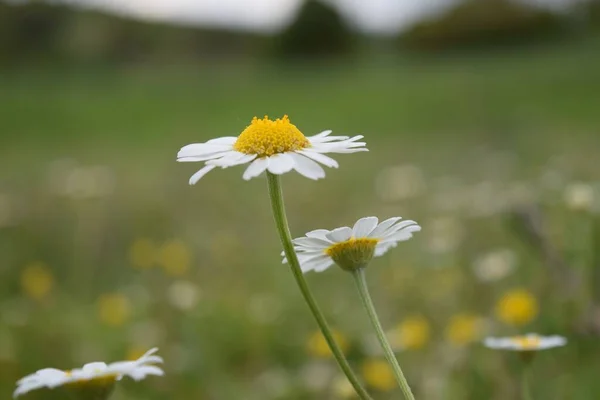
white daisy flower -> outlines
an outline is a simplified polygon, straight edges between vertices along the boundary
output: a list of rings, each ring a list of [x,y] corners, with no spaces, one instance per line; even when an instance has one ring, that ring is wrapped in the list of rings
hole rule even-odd
[[[414,233],[422,229],[416,222],[411,220],[401,221],[400,217],[390,218],[378,224],[378,217],[365,217],[360,219],[355,223],[353,228],[345,227],[337,228],[331,231],[320,229],[308,232],[305,237],[298,238],[293,240],[294,246],[303,272],[311,271],[322,272],[335,263],[345,270],[354,270],[365,267],[373,257],[380,257],[400,242],[410,239]],[[288,262],[282,251],[283,263]]]
[[[89,384],[109,387],[116,381],[122,379],[123,376],[127,376],[137,381],[141,380],[150,375],[162,376],[164,374],[163,370],[154,364],[163,362],[162,358],[154,354],[159,350],[154,347],[138,359],[133,361],[122,361],[109,364],[102,362],[94,362],[86,364],[81,368],[65,371],[52,368],[48,368],[40,370],[35,373],[20,379],[17,383],[17,387],[12,396],[16,397],[36,389],[45,388],[53,389],[64,385],[85,386]]]
[[[532,351],[543,350],[566,345],[567,341],[564,337],[556,335],[550,336],[543,336],[533,333],[525,335],[499,338],[489,337],[484,340],[484,345],[489,348],[494,349],[517,351]]]
[[[189,181],[190,185],[197,183],[202,177],[216,167],[227,168],[232,166],[250,163],[243,175],[244,180],[248,180],[258,176],[266,170],[278,176],[294,169],[303,176],[315,180],[325,177],[325,172],[319,163],[329,167],[338,168],[338,163],[323,153],[351,153],[369,150],[365,147],[365,142],[357,142],[364,136],[330,136],[331,130],[324,131],[314,136],[305,137],[299,129],[291,123],[287,115],[280,119],[271,120],[266,116],[262,119],[254,118],[241,134],[237,137],[223,137],[210,140],[205,143],[196,143],[185,146],[178,152],[177,161],[182,162],[205,162],[205,166],[193,175]]]

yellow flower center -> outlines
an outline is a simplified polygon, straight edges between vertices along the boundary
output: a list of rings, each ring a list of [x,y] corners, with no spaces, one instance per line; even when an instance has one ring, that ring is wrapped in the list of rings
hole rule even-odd
[[[379,239],[369,238],[350,238],[349,240],[335,244],[326,249],[325,253],[333,259],[342,269],[350,271],[365,267],[373,257]]]
[[[519,326],[527,324],[537,316],[539,307],[536,299],[529,291],[522,289],[514,289],[504,294],[501,298],[496,306],[496,315],[501,321],[507,324]]]
[[[300,150],[310,146],[309,141],[295,125],[291,124],[287,115],[280,119],[270,120],[266,115],[262,120],[254,117],[249,126],[240,134],[233,147],[237,151],[246,154],[255,154],[259,157],[266,157],[276,154]]]
[[[393,372],[387,362],[383,360],[367,360],[362,366],[362,373],[367,384],[375,389],[382,391],[391,391],[396,387],[396,383]]]
[[[392,336],[392,339],[394,346],[402,349],[407,349],[416,350],[424,348],[429,341],[431,334],[431,330],[430,325],[427,319],[420,315],[414,315],[408,317],[401,322],[395,329]]]
[[[541,341],[539,337],[531,336],[518,336],[520,337],[515,337],[511,338],[512,342],[516,345],[522,349],[527,350],[533,350],[537,349],[540,345]]]
[[[332,354],[328,344],[324,337],[320,331],[319,331],[312,334],[309,338],[307,344],[307,349],[311,355],[321,358],[328,358],[332,356]],[[334,338],[339,345],[341,349],[344,353],[349,348],[349,344],[345,336],[335,329],[331,331]]]
[[[446,329],[446,338],[452,343],[456,345],[465,345],[479,339],[483,326],[483,322],[481,318],[475,315],[467,314],[458,314],[452,317]]]

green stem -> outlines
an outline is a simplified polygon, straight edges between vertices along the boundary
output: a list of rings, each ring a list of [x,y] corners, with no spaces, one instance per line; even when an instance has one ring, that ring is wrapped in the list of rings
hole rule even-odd
[[[414,400],[414,396],[412,393],[408,383],[400,367],[393,351],[386,337],[374,307],[366,282],[364,268],[358,268],[352,272],[360,297],[375,330],[378,340],[384,351],[385,356],[392,368],[395,377],[405,398],[410,400]]]
[[[531,391],[529,383],[529,373],[530,367],[526,365],[522,373],[521,392],[521,394],[522,400],[532,400],[533,398],[531,394]]]
[[[296,254],[294,248],[286,216],[282,190],[279,176],[271,173],[267,172],[269,191],[272,209],[277,228],[285,254],[296,282],[303,296],[319,326],[324,337],[340,367],[361,399],[366,400],[372,400],[350,367],[343,353],[336,342],[327,322],[310,290],[304,277]]]

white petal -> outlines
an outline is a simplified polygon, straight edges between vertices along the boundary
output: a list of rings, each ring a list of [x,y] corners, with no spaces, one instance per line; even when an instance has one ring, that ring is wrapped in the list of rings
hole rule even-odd
[[[209,140],[205,143],[211,144],[226,145],[233,146],[237,140],[238,138],[239,137],[235,137],[231,136],[233,137],[222,137]]]
[[[379,257],[382,256],[388,251],[395,246],[393,244],[389,244],[383,243],[384,244],[378,243],[376,246],[374,254],[375,257]]]
[[[244,180],[249,180],[260,175],[268,168],[269,164],[269,158],[258,158],[253,161],[244,172],[243,177]]]
[[[335,160],[329,157],[319,153],[313,152],[311,152],[307,150],[301,150],[297,152],[315,161],[319,162],[324,165],[331,168],[338,168],[339,166],[338,162]]]
[[[185,156],[179,157],[177,158],[177,162],[197,162],[210,160],[220,158],[226,155],[232,151],[230,150],[225,150],[223,151],[215,152],[200,156]]]
[[[332,243],[329,241],[317,238],[311,237],[303,237],[292,240],[293,244],[296,245],[310,248],[323,249],[329,247]]]
[[[85,372],[99,372],[103,371],[107,368],[107,364],[103,362],[91,362],[93,363],[88,363],[83,366],[82,369]]]
[[[205,165],[204,167],[194,174],[192,176],[189,180],[189,184],[192,185],[196,184],[201,178],[213,169],[216,167],[212,165]]]
[[[295,163],[294,168],[297,172],[306,177],[310,179],[317,180],[325,177],[325,172],[321,166],[315,162],[304,156],[296,153],[290,153],[290,155],[294,160]]]
[[[302,248],[296,247],[295,250],[297,256],[299,260],[300,261],[304,260],[315,255],[319,255],[324,254],[324,250],[323,249],[313,250],[307,250]],[[284,251],[283,250],[280,254],[281,257],[285,257],[284,258],[283,264],[287,262],[287,258]]]
[[[404,241],[408,240],[413,237],[413,232],[417,232],[421,230],[421,227],[417,225],[413,225],[391,235],[381,240],[381,243],[397,242]]]
[[[366,152],[370,151],[366,148],[355,148],[357,149],[349,148],[342,148],[340,149],[333,149],[327,152],[331,153],[346,154],[354,153],[359,152]]]
[[[325,137],[331,134],[332,132],[332,130],[325,130],[320,133],[313,136],[308,137],[309,140],[313,138],[320,138]]]
[[[322,153],[351,153],[359,151],[367,151],[369,150],[363,147],[367,144],[364,142],[356,142],[356,140],[360,139],[364,136],[359,135],[352,138],[338,142],[324,143],[314,143],[310,149],[315,152]]]
[[[417,225],[416,221],[410,220],[406,220],[392,226],[384,232],[381,236],[384,237],[395,233],[412,225]]]
[[[180,157],[193,156],[202,156],[213,153],[225,151],[232,151],[232,145],[211,144],[199,143],[184,146],[179,150],[177,154],[178,158]]]
[[[301,269],[303,273],[305,273],[312,270],[317,266],[322,266],[322,264],[327,263],[333,264],[333,262],[330,257],[326,255],[322,255],[321,257],[314,259],[311,261],[306,263],[302,263],[301,265]]]
[[[141,366],[136,368],[125,375],[129,376],[133,379],[137,381],[144,379],[147,375],[164,376],[164,371],[160,368],[156,366],[148,365],[144,365],[146,366]]]
[[[288,154],[285,153],[281,154],[276,154],[269,157],[269,161],[268,170],[272,173],[278,175],[282,175],[280,174],[286,173],[293,169],[295,163],[293,158]]]
[[[313,145],[321,143],[327,143],[339,141],[343,141],[349,139],[349,137],[347,136],[328,136],[326,137],[317,137],[319,138],[313,137],[307,137],[307,138],[312,146]]]
[[[343,242],[349,239],[352,235],[352,229],[348,227],[341,227],[335,229],[327,234],[326,237],[332,241],[336,243]]]
[[[323,229],[318,229],[306,233],[307,238],[308,237],[312,237],[328,241],[330,240],[326,238],[326,234],[329,233],[329,230]]]
[[[369,237],[376,238],[382,237],[384,233],[390,227],[398,221],[401,220],[401,217],[392,217],[380,223],[369,235]]]
[[[20,385],[13,393],[13,398],[17,397],[23,394],[30,392],[30,391],[39,389],[46,386],[44,382],[35,381],[37,382],[30,382],[23,384]]]
[[[206,164],[218,166],[222,168],[226,168],[231,167],[237,165],[244,164],[253,160],[258,156],[255,154],[246,154],[238,152],[231,152],[223,157],[216,159],[207,161]]]
[[[378,224],[378,217],[365,217],[358,220],[355,224],[353,228],[353,236],[356,238],[363,238],[368,236]]]
[[[311,254],[304,257],[299,256],[299,260],[300,264],[306,264],[314,262],[316,260],[322,260],[324,256],[329,257],[321,251],[322,252],[315,253],[311,253]]]
[[[64,371],[53,368],[45,368],[34,373],[26,376],[18,380],[16,384],[20,384],[29,381],[43,379],[47,377],[49,378],[54,377],[63,377],[67,374]]]
[[[335,264],[329,257],[327,260],[325,260],[318,264],[313,267],[314,271],[317,272],[322,272],[329,268],[331,266]]]

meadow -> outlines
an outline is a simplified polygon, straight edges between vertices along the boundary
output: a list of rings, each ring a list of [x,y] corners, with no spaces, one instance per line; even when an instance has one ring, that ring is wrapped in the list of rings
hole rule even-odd
[[[213,171],[193,187],[187,180],[201,165],[175,163],[176,151],[185,144],[239,134],[255,115],[288,116],[306,136],[331,128],[335,134],[364,134],[370,152],[337,156],[341,168],[328,170],[326,179],[314,183],[295,174],[284,175],[283,182],[292,233],[296,238],[313,229],[350,225],[363,215],[398,216],[419,221],[423,232],[371,264],[367,273],[374,299],[417,399],[518,399],[521,361],[516,354],[483,348],[482,338],[530,332],[564,335],[570,341],[565,347],[538,353],[533,363],[532,390],[536,399],[596,399],[600,390],[600,317],[600,173],[597,162],[600,145],[600,56],[595,42],[552,47],[444,56],[382,57],[335,63],[275,64],[249,61],[207,62],[197,65],[27,67],[0,71],[0,398],[10,398],[16,379],[43,367],[69,368],[93,360],[117,360],[136,356],[156,345],[165,359],[166,377],[119,384],[114,400],[157,399],[352,399],[285,265],[281,265],[280,246],[269,207],[265,178],[242,181],[242,167]],[[400,394],[375,342],[349,274],[334,268],[306,276],[353,364],[377,399],[399,398]],[[23,398],[54,399],[58,394],[40,391]]]

